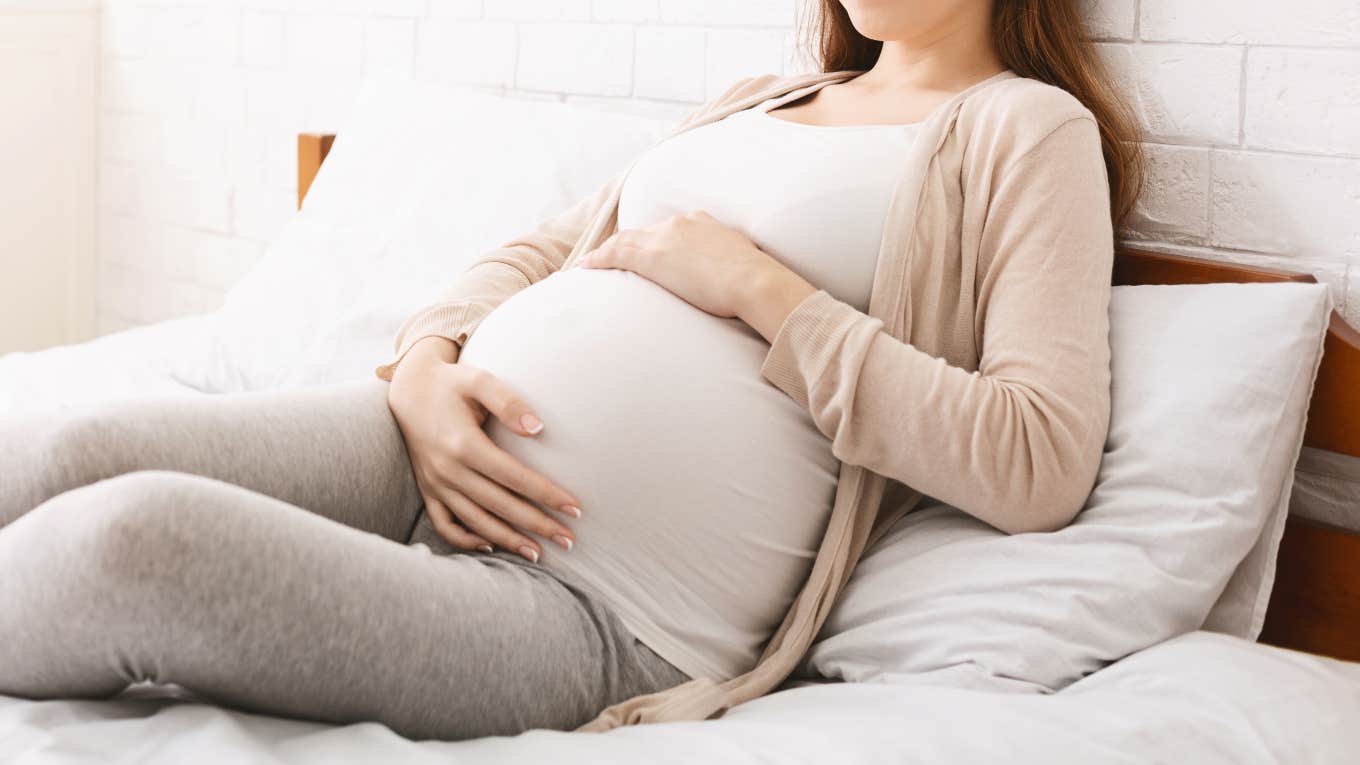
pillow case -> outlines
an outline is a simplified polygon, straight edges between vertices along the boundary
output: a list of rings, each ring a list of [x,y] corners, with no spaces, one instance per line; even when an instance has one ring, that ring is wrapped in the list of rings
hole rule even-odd
[[[1114,286],[1111,301],[1112,391],[1111,425],[1095,487],[1077,521],[1061,531],[1008,536],[956,508],[927,498],[866,551],[797,674],[860,682],[919,682],[1026,692],[1053,692],[1114,660],[1200,627],[1254,639],[1259,634],[1274,574],[1275,551],[1283,528],[1306,416],[1333,301],[1325,285],[1296,283],[1237,284]]]

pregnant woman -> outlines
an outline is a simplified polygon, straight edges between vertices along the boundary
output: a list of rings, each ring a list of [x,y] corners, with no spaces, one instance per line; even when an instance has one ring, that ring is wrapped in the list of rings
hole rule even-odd
[[[1072,0],[824,0],[813,20],[822,72],[745,78],[702,107],[590,198],[474,261],[433,304],[409,317],[377,379],[309,389],[132,402],[4,423],[0,453],[0,693],[37,698],[110,696],[137,680],[177,684],[206,699],[258,712],[337,722],[376,720],[409,737],[454,739],[546,728],[602,730],[623,724],[708,717],[776,688],[799,664],[864,549],[927,494],[1012,533],[1039,533],[1069,524],[1092,490],[1110,418],[1108,312],[1115,226],[1133,206],[1140,168],[1133,125],[1103,78]]]

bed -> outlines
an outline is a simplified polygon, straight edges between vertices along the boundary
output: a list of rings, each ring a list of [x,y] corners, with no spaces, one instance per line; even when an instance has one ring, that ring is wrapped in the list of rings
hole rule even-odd
[[[1311,391],[1291,510],[1273,566],[1273,582],[1259,642],[1208,629],[1189,629],[1105,664],[1054,692],[1014,692],[966,683],[850,682],[799,674],[773,693],[733,709],[717,720],[634,727],[594,735],[537,730],[517,736],[462,742],[407,741],[376,723],[333,726],[247,714],[204,703],[175,687],[136,686],[111,701],[35,701],[0,696],[0,760],[27,762],[332,762],[336,761],[485,762],[992,762],[1339,762],[1360,751],[1360,503],[1350,503],[1360,470],[1360,335],[1333,311]],[[582,132],[608,127],[610,139],[590,150],[621,167],[630,153],[665,134],[670,121],[570,108],[571,126],[515,135],[509,124],[495,127],[511,142],[533,138],[561,166],[560,176],[541,181],[556,194],[539,198],[481,186],[479,196],[503,194],[486,221],[453,223],[415,199],[456,197],[437,172],[417,173],[410,158],[448,140],[428,110],[431,92],[384,82],[366,88],[338,145],[354,136],[347,152],[327,161],[334,135],[300,135],[297,167],[301,211],[218,312],[120,332],[82,345],[0,357],[0,413],[144,395],[189,396],[321,383],[367,375],[388,350],[394,326],[450,272],[449,248],[476,254],[553,210],[554,200],[581,196],[598,180],[571,163]],[[1114,285],[1314,282],[1310,275],[1125,248],[1117,254]],[[496,105],[564,120],[564,105]]]

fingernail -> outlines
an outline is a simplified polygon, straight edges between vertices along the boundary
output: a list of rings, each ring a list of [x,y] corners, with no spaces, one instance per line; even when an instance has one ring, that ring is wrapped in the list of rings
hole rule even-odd
[[[573,544],[571,539],[564,535],[560,534],[553,536],[553,540],[568,551],[572,549]]]
[[[576,518],[580,518],[582,514],[581,508],[569,504],[563,506],[562,510]]]
[[[525,413],[520,419],[520,423],[525,430],[531,434],[536,434],[542,430],[543,425],[534,415]]]
[[[538,557],[537,551],[533,548],[527,545],[523,545],[518,548],[518,551],[525,557],[531,560],[532,562],[537,563]]]
[[[487,544],[482,544],[477,546],[477,549],[485,553],[489,554],[493,552],[493,548]]]

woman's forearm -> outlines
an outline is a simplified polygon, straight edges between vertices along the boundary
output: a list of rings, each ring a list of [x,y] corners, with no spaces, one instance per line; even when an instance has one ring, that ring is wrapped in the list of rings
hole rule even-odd
[[[783,322],[803,300],[816,291],[816,287],[797,274],[776,261],[748,281],[745,295],[741,301],[738,317],[762,335],[768,342],[772,342]]]

